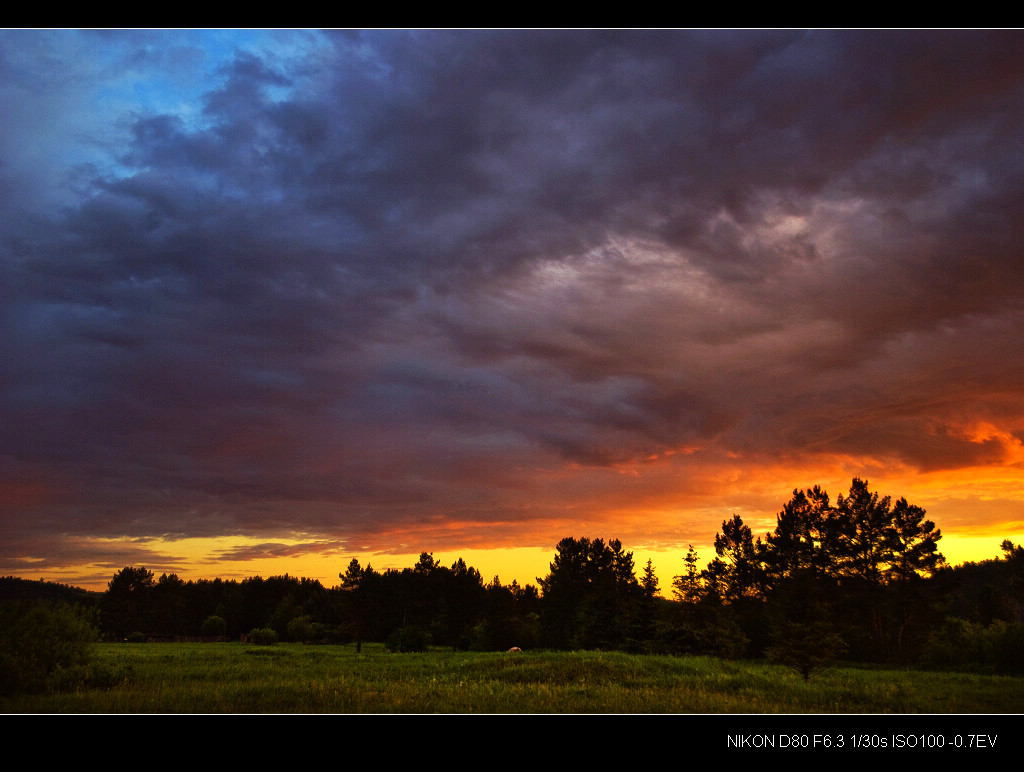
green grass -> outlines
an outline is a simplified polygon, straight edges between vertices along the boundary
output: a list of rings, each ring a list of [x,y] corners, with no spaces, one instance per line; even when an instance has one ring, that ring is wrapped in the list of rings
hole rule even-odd
[[[115,674],[113,686],[68,692],[0,698],[0,711],[10,713],[742,713],[1018,713],[1024,711],[1024,678],[884,669],[836,668],[814,676],[808,683],[783,667],[757,662],[733,662],[704,657],[677,657],[595,652],[455,653],[439,649],[420,654],[391,654],[381,646],[365,645],[359,655],[353,646],[305,646],[291,643],[262,648],[235,643],[198,644],[99,644],[98,661]]]

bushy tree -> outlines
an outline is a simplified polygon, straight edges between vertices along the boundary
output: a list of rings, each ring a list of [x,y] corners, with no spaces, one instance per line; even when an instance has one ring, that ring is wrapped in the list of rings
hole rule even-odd
[[[635,576],[632,553],[624,551],[620,541],[567,537],[559,542],[548,575],[539,581],[541,588],[541,614],[542,632],[546,644],[558,648],[616,648],[624,645],[628,637],[628,617],[631,606],[642,596],[643,591]]]
[[[156,585],[153,573],[144,567],[125,567],[114,575],[100,603],[102,627],[105,633],[117,640],[122,640],[134,632],[149,632],[153,626],[153,593]]]
[[[810,578],[814,581],[824,583],[832,581],[836,574],[836,542],[831,508],[828,494],[818,486],[805,491],[794,490],[792,499],[785,504],[778,516],[775,531],[768,536],[762,553],[768,588],[775,588],[789,580]]]
[[[150,595],[151,608],[150,610],[151,628],[149,632],[166,636],[180,635],[188,631],[187,612],[186,583],[175,574],[163,573],[152,588]]]
[[[924,641],[924,629],[934,614],[924,579],[931,576],[944,562],[937,546],[942,534],[931,521],[925,519],[925,510],[900,498],[894,505],[889,496],[880,496],[869,489],[867,481],[854,477],[847,495],[839,497],[832,514],[835,572],[842,586],[842,596],[835,605],[844,621],[844,634],[851,646],[856,644],[862,649],[861,656],[897,661],[906,660]]]
[[[840,496],[831,516],[834,545],[834,560],[837,574],[877,585],[929,576],[942,564],[943,559],[937,548],[941,533],[932,522],[925,519],[925,510],[901,498],[892,506],[890,496],[882,497],[869,490],[867,481],[854,477],[847,496]]]
[[[925,580],[944,563],[937,547],[941,534],[920,507],[870,491],[867,481],[854,477],[848,492],[832,504],[828,493],[819,486],[795,491],[778,515],[774,531],[757,540],[737,515],[725,522],[715,540],[716,556],[701,575],[701,598],[720,597],[745,632],[754,637],[757,628],[765,629],[764,620],[771,620],[774,650],[780,652],[786,647],[785,637],[800,629],[803,643],[824,651],[834,644],[833,633],[858,655],[884,659],[905,659],[918,643],[932,611]],[[677,597],[693,595],[694,580],[692,574],[678,578]],[[806,608],[816,609],[814,620],[800,618]]]
[[[250,631],[248,638],[249,642],[258,645],[263,645],[267,646],[277,644],[279,640],[279,635],[275,629],[268,627],[256,628]]]
[[[719,534],[716,540],[717,557],[701,572],[697,552],[691,544],[684,559],[684,572],[673,579],[673,594],[675,599],[661,619],[658,637],[661,648],[674,653],[698,654],[732,658],[742,657],[751,641],[740,625],[746,618],[745,604],[752,601],[752,590],[757,586],[753,543],[750,532],[737,515],[731,520],[723,523],[725,535]]]
[[[418,626],[400,627],[391,633],[385,641],[385,646],[389,651],[402,653],[407,652],[419,652],[426,651],[431,643],[431,637],[429,632]]]
[[[226,622],[221,616],[215,615],[209,615],[203,622],[201,629],[201,635],[205,638],[220,638],[226,636]]]
[[[306,643],[312,640],[314,636],[314,627],[311,618],[307,616],[301,616],[291,619],[287,624],[287,636],[290,641]]]
[[[734,515],[732,520],[724,521],[721,534],[716,534],[715,547],[717,559],[727,563],[727,569],[721,574],[724,580],[721,584],[722,597],[727,602],[737,601],[743,598],[754,597],[760,592],[763,581],[763,570],[761,564],[763,549],[759,538],[755,544],[750,527],[745,525],[739,515]]]
[[[7,693],[37,691],[60,684],[64,685],[86,679],[85,669],[93,658],[93,644],[99,636],[91,614],[80,607],[36,601],[20,601],[0,604],[0,689]]]
[[[510,585],[503,585],[497,575],[485,588],[485,598],[481,618],[474,628],[472,646],[476,650],[503,651],[515,646],[525,649],[537,647],[539,640],[538,612],[539,600],[537,588],[532,585],[521,587],[515,579]]]
[[[941,532],[932,521],[925,519],[925,510],[920,507],[908,504],[905,498],[901,498],[892,509],[890,530],[888,536],[889,550],[887,571],[884,580],[891,582],[907,582],[931,575],[946,562],[938,549],[938,543],[942,536]]]
[[[777,643],[768,650],[768,656],[772,661],[786,666],[798,673],[807,681],[814,673],[832,666],[838,658],[846,649],[846,645],[839,634],[835,632],[831,625],[822,620],[788,619],[781,622],[781,627],[776,634]]]
[[[440,573],[438,583],[445,600],[439,622],[436,628],[442,641],[454,649],[469,649],[472,639],[472,631],[479,620],[483,611],[486,595],[481,575],[475,568],[468,566],[462,558],[458,558],[450,568]]]

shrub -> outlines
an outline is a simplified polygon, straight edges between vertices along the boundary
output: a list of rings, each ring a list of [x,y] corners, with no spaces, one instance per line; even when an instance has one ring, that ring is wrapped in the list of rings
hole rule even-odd
[[[832,666],[840,655],[846,650],[845,644],[840,636],[825,622],[806,623],[786,621],[778,632],[776,643],[767,653],[770,660],[787,667],[802,676],[808,682],[812,674]]]
[[[932,632],[925,645],[922,654],[922,661],[927,665],[938,668],[961,668],[979,661],[980,637],[981,626],[960,618],[950,617],[945,619],[941,627]]]
[[[299,616],[289,621],[286,628],[288,639],[295,642],[308,642],[314,638],[314,632],[313,625],[309,616]]]
[[[657,625],[662,645],[669,651],[687,654],[707,655],[730,659],[741,658],[750,642],[733,617],[721,606],[707,602],[689,604],[681,603]]]
[[[983,660],[998,672],[1003,673],[1019,673],[1024,672],[1024,663],[1021,659],[1021,655],[1024,650],[1024,623],[996,620],[982,632],[981,648]]]
[[[0,604],[0,690],[12,693],[71,687],[83,680],[88,674],[88,666],[93,656],[92,644],[100,638],[91,614],[79,607],[31,600]]]
[[[202,624],[201,629],[201,636],[205,638],[220,638],[225,636],[227,627],[226,622],[222,617],[215,615],[211,615],[206,618]]]
[[[997,620],[987,627],[958,618],[946,618],[941,627],[933,631],[923,649],[922,662],[930,667],[960,670],[986,670],[1003,673],[1018,673],[1024,670],[1019,653],[1024,649],[1024,623]]]
[[[126,641],[129,643],[144,643],[148,640],[146,634],[140,631],[134,631],[127,636]]]
[[[413,626],[407,626],[396,630],[385,640],[385,645],[388,650],[394,652],[420,652],[428,650],[431,640],[429,633],[421,628]]]
[[[326,624],[314,621],[311,625],[311,635],[310,639],[312,642],[328,644],[340,644],[349,642],[346,637],[338,626]]]
[[[255,628],[250,631],[248,639],[251,644],[268,646],[277,644],[279,639],[278,634],[273,628],[265,627],[267,628]]]

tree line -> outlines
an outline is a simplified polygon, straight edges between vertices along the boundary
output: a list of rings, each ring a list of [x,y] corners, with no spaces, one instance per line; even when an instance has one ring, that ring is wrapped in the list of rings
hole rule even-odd
[[[714,541],[715,556],[702,571],[692,546],[684,560],[685,571],[672,581],[676,603],[670,628],[677,636],[675,649],[733,656],[766,656],[791,666],[807,678],[814,670],[840,658],[854,661],[945,666],[977,665],[1008,672],[1020,672],[1019,653],[1024,645],[1024,549],[1003,541],[1004,558],[950,568],[938,548],[942,534],[921,507],[871,491],[866,481],[854,477],[848,492],[833,501],[820,486],[796,491],[778,514],[774,531],[757,538],[738,515],[724,522]],[[985,607],[971,601],[987,596]],[[951,631],[959,636],[951,647]]]
[[[691,545],[671,583],[671,597],[662,597],[651,561],[638,573],[632,555],[617,539],[566,537],[558,543],[547,574],[536,585],[487,581],[461,558],[446,567],[425,551],[413,567],[378,571],[353,559],[331,589],[314,580],[289,576],[183,581],[174,574],[155,575],[143,567],[126,567],[116,573],[96,605],[100,630],[106,639],[236,638],[256,630],[271,630],[279,640],[313,643],[384,642],[398,652],[434,645],[462,649],[502,650],[510,648],[602,649],[776,659],[807,676],[834,660],[962,666],[977,664],[1015,672],[1024,640],[1024,549],[1006,541],[1003,558],[949,568],[938,548],[942,534],[921,507],[872,492],[865,481],[855,477],[848,491],[833,501],[820,486],[796,491],[778,514],[774,531],[757,537],[738,515],[724,521],[714,540],[714,556],[705,566]]]
[[[153,640],[189,637],[237,639],[256,630],[272,629],[281,640],[313,643],[392,642],[403,651],[435,644],[456,649],[495,648],[538,643],[534,634],[539,600],[535,586],[503,585],[497,577],[485,585],[480,572],[460,558],[447,568],[428,553],[423,553],[414,567],[380,572],[353,559],[340,577],[340,585],[327,589],[319,580],[287,576],[248,578],[240,581],[216,579],[185,582],[173,574],[157,577],[143,567],[125,567],[114,575],[98,604],[101,631],[108,640],[125,640],[134,636]]]

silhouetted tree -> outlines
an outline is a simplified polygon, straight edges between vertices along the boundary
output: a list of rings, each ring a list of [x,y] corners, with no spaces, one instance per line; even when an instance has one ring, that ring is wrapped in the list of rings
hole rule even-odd
[[[929,589],[922,580],[931,575],[944,561],[936,546],[942,534],[931,521],[925,520],[925,511],[902,498],[892,506],[890,497],[871,492],[865,479],[853,478],[848,495],[839,497],[832,514],[836,573],[842,586],[842,595],[838,606],[848,642],[852,645],[869,632],[871,656],[876,659],[900,660],[904,658],[910,632],[916,640],[911,649],[921,645],[927,632],[919,628],[934,615]]]
[[[834,558],[836,565],[836,572],[844,577],[858,579],[870,584],[880,585],[887,570],[891,567],[893,560],[892,512],[888,495],[882,498],[869,490],[866,481],[854,478],[847,496],[840,495],[832,515],[835,534]]]
[[[639,584],[639,593],[636,593],[627,613],[628,623],[627,649],[636,652],[647,652],[652,650],[657,636],[658,592],[658,579],[654,571],[652,559],[648,559]]]
[[[151,610],[155,584],[153,572],[141,567],[125,567],[116,573],[108,584],[108,588],[101,602],[101,621],[104,632],[118,640],[123,640],[133,632],[149,633],[152,627]]]
[[[471,633],[481,616],[486,595],[481,575],[475,568],[471,567],[460,557],[442,577],[446,585],[444,589],[444,615],[440,625],[443,639],[454,649],[468,649],[471,643]]]
[[[642,594],[645,599],[652,599],[658,594],[658,579],[653,569],[653,563],[651,559],[648,559],[641,581]]]
[[[702,596],[704,586],[698,564],[698,555],[691,543],[684,559],[684,569],[683,573],[674,577],[673,584],[673,596],[682,603],[691,604],[698,602]]]
[[[369,615],[372,609],[372,598],[374,575],[372,568],[368,565],[366,569],[362,569],[357,558],[352,558],[345,572],[338,574],[342,581],[341,588],[344,597],[343,604],[344,613],[347,620],[345,626],[351,636],[355,639],[357,653],[361,653],[361,646],[369,631]]]
[[[627,613],[630,605],[640,597],[642,591],[633,571],[632,553],[624,551],[620,542],[567,537],[559,542],[548,576],[538,580],[541,588],[541,618],[543,635],[547,644],[557,648],[614,648],[624,644],[627,636]]]
[[[540,604],[537,588],[530,584],[521,588],[515,580],[509,585],[502,585],[497,575],[485,588],[486,598],[483,613],[474,630],[474,648],[482,650],[506,650],[514,645],[524,649],[536,647],[539,639],[538,618]]]
[[[151,611],[152,629],[148,631],[163,636],[183,635],[187,629],[186,590],[185,582],[175,574],[169,574],[163,573],[152,589],[152,607]]]
[[[658,635],[662,649],[677,653],[702,654],[731,658],[742,657],[750,640],[738,624],[746,618],[745,605],[753,600],[751,594],[757,586],[752,542],[750,532],[738,516],[723,523],[724,538],[720,533],[715,540],[719,556],[712,560],[703,571],[699,570],[699,556],[691,544],[684,558],[684,572],[673,579],[673,594],[675,599],[662,618]]]
[[[758,538],[756,545],[753,539],[751,529],[745,525],[739,515],[734,515],[732,519],[723,522],[721,534],[716,534],[715,547],[717,559],[725,565],[715,567],[716,582],[720,595],[725,602],[734,602],[744,598],[756,597],[761,592],[763,581],[763,546]]]
[[[924,519],[925,510],[917,506],[908,504],[905,498],[901,498],[893,508],[889,540],[890,548],[889,567],[885,578],[889,581],[903,582],[917,578],[930,576],[945,563],[944,557],[938,550],[938,543],[942,536],[941,532],[932,521]]]
[[[794,490],[792,499],[785,504],[778,516],[775,531],[768,535],[763,553],[768,588],[776,587],[791,578],[798,578],[802,581],[809,577],[814,581],[824,584],[833,580],[837,574],[835,526],[828,494],[818,485],[806,491]]]

